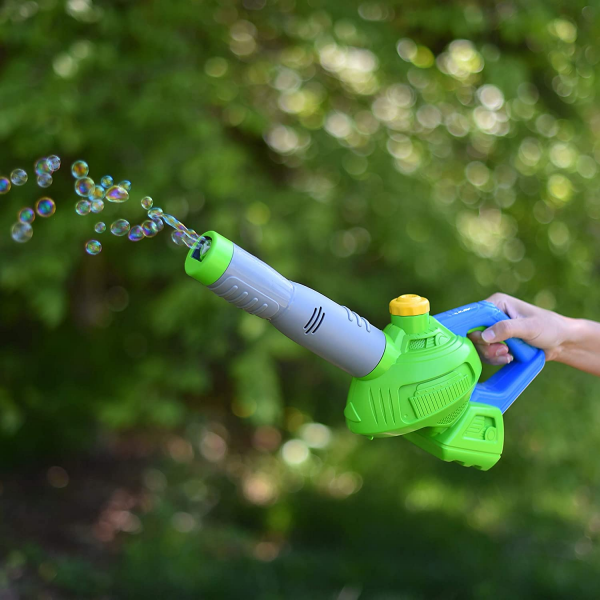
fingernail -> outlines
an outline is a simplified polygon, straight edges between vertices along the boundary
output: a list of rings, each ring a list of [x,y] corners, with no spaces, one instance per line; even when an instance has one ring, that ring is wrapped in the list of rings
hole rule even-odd
[[[501,346],[496,352],[496,356],[501,356],[507,353],[507,349],[505,346]]]
[[[491,329],[487,329],[482,333],[482,337],[484,341],[488,342],[488,343],[493,341],[496,337],[495,332]]]

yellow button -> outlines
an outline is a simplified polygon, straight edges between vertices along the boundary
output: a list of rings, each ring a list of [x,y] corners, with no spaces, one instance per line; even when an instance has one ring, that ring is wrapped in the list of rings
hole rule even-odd
[[[430,303],[427,299],[415,294],[404,294],[392,300],[389,305],[390,314],[398,316],[416,316],[425,314],[430,311]]]

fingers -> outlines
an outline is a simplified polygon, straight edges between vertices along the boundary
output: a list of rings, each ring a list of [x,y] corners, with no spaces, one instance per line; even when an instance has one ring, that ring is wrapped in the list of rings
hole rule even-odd
[[[540,310],[536,307],[523,301],[503,293],[495,293],[486,300],[492,303],[505,313],[512,319],[530,317]]]
[[[480,330],[469,334],[468,336],[474,344],[482,360],[490,364],[499,366],[502,365],[509,364],[513,359],[512,355],[510,355],[508,347],[504,344],[500,343],[495,343],[489,344],[484,341]]]
[[[501,342],[511,338],[520,338],[527,341],[534,339],[540,334],[539,330],[540,326],[539,319],[533,318],[515,318],[508,320],[500,321],[482,332],[482,340],[489,344]]]

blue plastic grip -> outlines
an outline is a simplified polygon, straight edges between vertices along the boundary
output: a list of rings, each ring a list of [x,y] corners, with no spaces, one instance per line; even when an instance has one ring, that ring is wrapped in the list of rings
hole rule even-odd
[[[516,338],[505,341],[514,357],[513,362],[503,367],[485,382],[477,384],[470,400],[498,407],[504,413],[538,374],[542,369],[545,363],[545,353]],[[484,301],[466,305],[434,316],[437,321],[457,335],[465,337],[469,331],[481,326],[489,327],[500,321],[510,319],[507,315],[490,302]]]

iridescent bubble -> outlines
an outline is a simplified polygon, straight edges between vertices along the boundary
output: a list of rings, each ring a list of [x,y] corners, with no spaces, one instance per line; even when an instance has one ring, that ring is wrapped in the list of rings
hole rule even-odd
[[[98,222],[94,227],[95,231],[98,233],[104,233],[106,230],[106,224],[103,222]]]
[[[91,209],[91,203],[87,200],[82,200],[78,202],[77,202],[75,206],[75,210],[78,215],[83,216],[87,215],[90,213]]]
[[[2,176],[1,178],[0,176],[0,194],[5,194],[9,192],[11,188],[11,181],[6,177]]]
[[[30,224],[26,223],[19,223],[14,224],[11,229],[11,236],[13,240],[20,243],[24,243],[28,241],[32,238],[33,234],[33,229]]]
[[[94,187],[90,189],[89,196],[88,194],[88,199],[91,201],[98,199],[103,199],[105,195],[106,191],[103,186],[99,185],[94,185]]]
[[[150,219],[149,219],[142,222],[141,226],[145,237],[154,237],[159,231],[155,221]]]
[[[117,203],[121,203],[127,201],[129,197],[129,194],[127,190],[119,185],[117,185],[109,188],[106,192],[105,199],[111,202]]]
[[[97,214],[101,212],[104,208],[104,201],[102,200],[97,199],[91,201],[91,212]]]
[[[188,248],[192,248],[195,244],[197,240],[185,234],[184,234],[182,238],[182,239],[184,243]]]
[[[60,170],[61,163],[61,159],[56,155],[50,155],[47,159],[50,165],[53,172],[58,170],[59,168]]]
[[[123,188],[129,192],[131,189],[132,184],[131,183],[129,180],[124,180],[120,182],[117,185]]]
[[[184,235],[182,232],[178,231],[173,231],[171,234],[171,238],[174,243],[179,246],[185,245],[183,239]]]
[[[161,216],[165,223],[169,225],[175,229],[180,231],[185,229],[185,226],[177,219],[171,215],[167,214],[168,213],[163,213]]]
[[[82,178],[87,176],[89,172],[89,166],[85,161],[81,160],[77,160],[72,164],[71,169],[72,176],[77,179]]]
[[[162,231],[164,228],[164,224],[162,220],[163,219],[157,218],[153,219],[152,219],[156,226],[158,232]]]
[[[56,204],[51,198],[47,197],[41,197],[37,202],[35,206],[36,211],[39,216],[46,218],[51,217],[55,213],[56,209]]]
[[[144,237],[144,232],[141,226],[137,225],[134,226],[130,228],[132,229],[129,231],[128,237],[130,241],[136,242],[142,240],[145,236]]]
[[[160,208],[151,208],[148,212],[148,214],[149,218],[154,219],[160,219],[163,214],[163,210]]]
[[[151,197],[147,196],[147,197],[142,198],[141,203],[142,208],[143,208],[147,210],[151,209],[153,205],[153,200]]]
[[[52,174],[52,167],[50,161],[46,158],[41,158],[34,164],[35,171],[37,175]]]
[[[99,241],[95,240],[89,240],[85,245],[85,251],[90,255],[95,255],[99,254],[102,250],[102,245]]]
[[[106,189],[111,188],[109,187],[113,186],[114,181],[112,177],[113,176],[107,175],[101,178],[100,182],[102,186]]]
[[[26,207],[20,210],[18,214],[18,218],[19,222],[31,224],[35,219],[35,211],[31,208]]]
[[[16,186],[21,186],[25,184],[28,180],[28,176],[25,170],[18,168],[12,171],[10,175],[10,179],[12,183]]]
[[[93,180],[88,177],[83,177],[76,180],[74,184],[74,188],[76,193],[83,198],[87,198],[95,185]]]
[[[50,186],[52,184],[53,180],[52,176],[49,174],[42,174],[37,176],[37,183],[39,187],[46,188]]]
[[[129,222],[124,219],[119,219],[111,224],[110,229],[112,234],[116,236],[123,236],[127,234],[130,230],[130,226]]]

